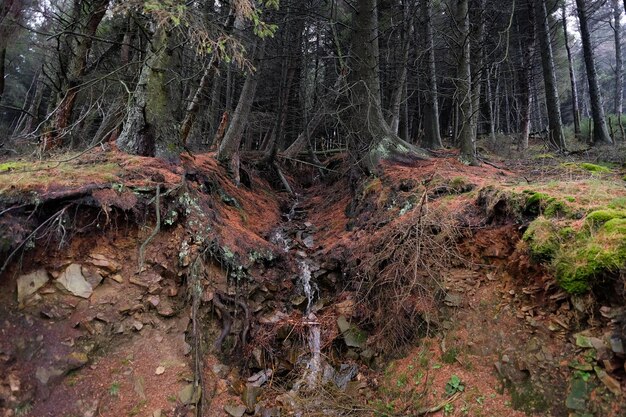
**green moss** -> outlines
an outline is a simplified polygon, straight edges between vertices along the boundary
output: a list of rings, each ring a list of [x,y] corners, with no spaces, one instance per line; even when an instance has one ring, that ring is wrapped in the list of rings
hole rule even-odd
[[[0,163],[0,172],[2,172],[19,169],[26,167],[29,163],[14,161],[8,161],[10,162]]]
[[[557,253],[553,262],[557,280],[563,289],[572,294],[581,294],[591,289],[604,275],[620,270],[626,263],[626,218],[613,218],[608,221],[594,233],[583,231],[577,233],[576,240],[561,248]]]
[[[607,173],[611,171],[610,169],[604,166],[602,166],[590,163],[582,163],[581,162],[580,167],[588,171],[596,173]]]
[[[621,219],[626,218],[626,210],[606,209],[597,210],[590,213],[586,216],[586,220],[589,225],[594,226],[598,226],[609,221],[613,219]]]
[[[574,202],[577,200],[574,197],[570,196],[565,196],[564,199],[569,202]]]
[[[543,214],[547,217],[568,216],[572,214],[571,209],[564,202],[557,200],[552,200],[546,207]]]
[[[549,220],[544,217],[539,217],[530,224],[523,236],[523,240],[527,242],[529,246],[531,257],[537,262],[549,261],[553,258],[560,245],[560,241],[557,227]]]

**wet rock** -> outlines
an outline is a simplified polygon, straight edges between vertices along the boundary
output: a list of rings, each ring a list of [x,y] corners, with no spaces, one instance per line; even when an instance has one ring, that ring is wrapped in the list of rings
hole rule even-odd
[[[40,269],[35,271],[17,278],[17,299],[20,304],[29,296],[33,294],[42,287],[48,282],[49,278],[47,271],[43,269]]]
[[[250,413],[254,412],[259,397],[262,391],[261,387],[248,382],[244,387],[242,394],[242,401],[244,402],[246,411]]]
[[[229,415],[233,417],[241,417],[245,414],[246,410],[246,407],[242,405],[232,406],[234,405],[225,405],[224,407],[224,411]]]
[[[77,264],[70,264],[63,272],[56,281],[57,286],[59,286],[74,295],[83,298],[89,298],[93,292],[93,288],[83,275],[81,265]]]
[[[348,347],[353,347],[361,349],[365,349],[365,343],[367,339],[367,334],[356,326],[350,324],[345,316],[340,316],[337,321],[337,324],[343,336],[345,342]]]
[[[332,383],[341,390],[345,390],[349,382],[357,375],[358,371],[358,367],[353,364],[344,364],[340,365],[339,371],[335,370],[333,367],[328,364],[327,363],[324,367],[322,378],[322,384]]]
[[[306,248],[308,249],[312,249],[314,246],[315,245],[313,236],[312,235],[308,235],[303,239],[303,243]]]

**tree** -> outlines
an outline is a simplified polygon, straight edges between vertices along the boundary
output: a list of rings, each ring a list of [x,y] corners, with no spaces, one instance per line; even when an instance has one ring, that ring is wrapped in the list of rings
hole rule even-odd
[[[624,81],[622,52],[621,43],[622,39],[621,30],[621,9],[619,6],[618,0],[613,0],[613,23],[612,25],[614,34],[615,50],[615,59],[616,63],[615,68],[615,97],[614,110],[617,115],[621,116],[623,109],[623,85]]]
[[[472,123],[473,117],[473,110],[471,70],[471,48],[470,31],[469,0],[457,0],[457,7],[458,44],[460,49],[457,74],[457,99],[459,103],[461,122],[460,137],[459,141],[461,146],[460,158],[463,163],[473,165],[477,163],[474,130]]]
[[[575,134],[581,134],[580,118],[579,101],[576,76],[574,68],[571,48],[569,44],[569,39],[566,14],[566,3],[563,1],[562,8],[562,24],[564,37],[564,41],[567,54],[569,74],[572,98],[572,108]]]
[[[584,0],[576,0],[577,10],[581,33],[582,44],[589,89],[589,95],[591,103],[592,116],[594,124],[593,139],[594,143],[612,143],[606,124],[600,91],[598,83],[597,74],[591,41],[591,37],[589,29],[587,11]]]
[[[557,85],[556,73],[554,65],[550,32],[546,7],[546,0],[535,0],[535,13],[537,30],[541,54],[547,109],[549,129],[548,136],[550,145],[556,149],[562,151],[566,149],[565,141],[563,132],[559,98],[558,94]]]
[[[425,74],[427,89],[425,94],[424,113],[425,124],[424,129],[424,137],[423,146],[428,149],[436,149],[442,147],[439,120],[439,113],[435,56],[433,37],[432,18],[432,0],[420,0],[420,11],[422,19],[421,26],[421,35],[426,56],[425,63],[426,69]]]

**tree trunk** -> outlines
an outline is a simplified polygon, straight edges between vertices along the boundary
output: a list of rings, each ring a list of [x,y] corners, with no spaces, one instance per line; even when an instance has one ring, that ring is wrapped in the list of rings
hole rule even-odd
[[[598,83],[594,57],[591,42],[591,36],[589,30],[587,12],[584,0],[576,0],[577,10],[580,26],[582,43],[589,88],[589,95],[591,103],[592,116],[594,123],[594,143],[613,143],[607,129],[602,101]]]
[[[432,23],[432,0],[420,0],[422,21],[421,28],[421,33],[426,53],[426,62],[425,81],[428,89],[424,95],[424,132],[425,136],[423,142],[424,147],[428,149],[437,149],[442,147],[439,118],[438,97],[438,88],[436,74],[436,69]]]
[[[566,16],[566,4],[563,2],[562,9],[562,23],[564,36],[564,40],[568,61],[568,67],[571,86],[572,102],[572,107],[574,123],[574,130],[576,135],[581,134],[580,118],[579,101],[576,76],[573,64],[573,60],[570,46],[569,45],[569,39]]]
[[[351,128],[350,147],[360,166],[367,173],[373,173],[381,160],[411,154],[415,157],[426,157],[425,153],[399,138],[391,129],[385,121],[381,106],[379,70],[378,21],[377,0],[362,0],[357,3],[352,23],[353,27],[351,42],[352,46],[350,82],[349,101],[352,104],[348,124]]]
[[[469,10],[469,0],[457,0],[457,18],[456,23],[459,31],[458,36],[458,43],[460,48],[459,60],[457,74],[457,88],[456,94],[459,102],[460,118],[461,127],[459,140],[461,149],[460,154],[460,159],[463,163],[474,165],[477,163],[476,156],[476,147],[474,134],[474,130],[472,125],[473,111],[471,71],[470,63],[471,59],[470,27]]]
[[[0,46],[0,102],[2,102],[2,98],[4,93],[5,85],[5,67],[6,51],[6,47],[2,46],[1,48]]]
[[[541,53],[543,74],[545,89],[549,128],[548,136],[550,145],[561,152],[566,148],[562,125],[559,96],[557,86],[556,73],[554,65],[550,33],[546,8],[546,0],[535,0],[536,23]]]
[[[165,28],[160,25],[152,38],[152,49],[148,53],[141,70],[124,125],[122,132],[117,140],[118,147],[124,151],[133,154],[147,156],[156,156],[169,159],[176,159],[181,149],[177,144],[178,135],[170,106],[171,98],[166,87],[165,70],[169,65],[171,55],[168,50],[171,39]]]
[[[471,0],[470,15],[470,22],[472,22],[474,29],[470,35],[471,55],[470,67],[471,69],[471,79],[472,115],[470,119],[472,134],[475,141],[478,136],[478,127],[480,116],[480,107],[481,91],[484,68],[483,69],[484,53],[484,41],[485,21],[484,16],[485,10],[485,0]]]
[[[219,162],[227,168],[237,184],[239,184],[239,150],[244,129],[253,103],[260,74],[260,63],[263,59],[266,40],[261,40],[256,48],[254,61],[256,69],[248,74],[244,83],[237,106],[234,111],[230,125],[220,145],[216,156]]]
[[[401,66],[394,91],[391,98],[390,109],[389,125],[394,134],[398,135],[400,122],[400,113],[403,95],[406,83],[408,71],[408,63],[411,39],[411,34],[413,26],[413,19],[410,17],[405,2],[403,19],[406,21],[402,33],[402,59]]]
[[[214,58],[212,57],[204,71],[199,84],[195,91],[188,99],[189,104],[188,105],[183,122],[181,123],[180,134],[180,141],[183,146],[186,146],[188,137],[194,124],[199,111],[202,98],[205,94],[209,84],[209,80],[215,72]]]
[[[519,55],[522,61],[519,63],[520,97],[520,137],[518,143],[518,150],[527,150],[529,138],[531,122],[531,88],[533,64],[533,59],[535,48],[534,11],[532,0],[524,2],[526,13],[520,13],[518,24],[518,31],[521,38]]]
[[[618,0],[613,0],[614,21],[613,25],[615,44],[615,58],[616,62],[615,71],[615,101],[614,110],[617,115],[621,115],[623,110],[623,83],[624,79],[623,74],[623,63],[621,45],[621,10],[618,3]]]

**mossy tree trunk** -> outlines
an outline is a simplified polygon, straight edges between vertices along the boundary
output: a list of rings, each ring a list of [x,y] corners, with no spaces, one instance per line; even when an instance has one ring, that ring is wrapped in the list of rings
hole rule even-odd
[[[381,103],[379,71],[378,18],[377,0],[361,0],[356,4],[353,16],[351,40],[352,49],[349,80],[348,99],[351,105],[347,124],[350,128],[350,148],[352,155],[364,171],[368,173],[374,172],[382,159],[404,156],[426,157],[425,152],[402,140],[394,133],[385,120],[382,110]]]
[[[165,27],[159,26],[152,37],[151,47],[143,64],[138,81],[132,96],[122,132],[117,140],[117,144],[120,149],[131,154],[146,156],[155,156],[167,159],[177,159],[181,149],[178,141],[179,133],[175,127],[175,122],[171,106],[172,99],[166,85],[167,80],[166,69],[170,67],[172,50],[170,35]]]

